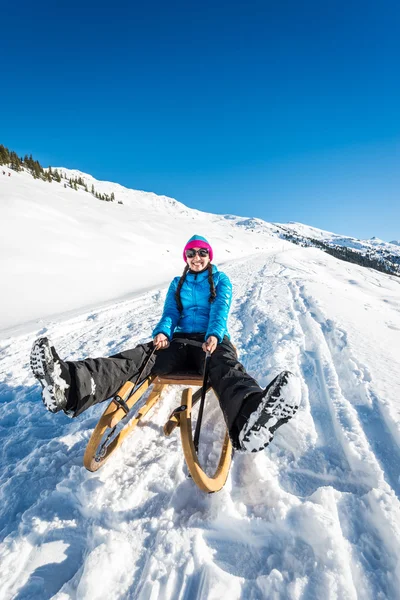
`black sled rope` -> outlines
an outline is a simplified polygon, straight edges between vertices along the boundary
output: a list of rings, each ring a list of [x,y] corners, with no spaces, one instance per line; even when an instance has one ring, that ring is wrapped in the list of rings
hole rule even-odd
[[[199,441],[203,415],[204,410],[205,400],[206,394],[208,390],[208,385],[209,367],[211,355],[209,352],[206,352],[206,356],[204,365],[203,376],[203,382],[202,387],[200,391],[201,395],[198,417],[196,424],[195,433],[193,440],[194,446],[196,453],[198,452]],[[203,343],[185,338],[175,338],[171,341],[173,342],[202,347]]]
[[[207,352],[204,365],[203,382],[201,393],[201,397],[198,416],[195,432],[194,439],[194,445],[196,453],[198,452],[199,440],[205,402],[206,392],[207,394],[207,388],[209,369],[210,360],[211,354]]]

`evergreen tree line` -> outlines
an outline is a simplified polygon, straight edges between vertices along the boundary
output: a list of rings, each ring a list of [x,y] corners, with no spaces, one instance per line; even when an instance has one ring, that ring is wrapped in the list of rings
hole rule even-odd
[[[22,165],[23,159],[18,157],[18,156],[15,152],[10,150],[1,144],[0,145],[0,165],[9,165],[13,170],[18,171],[22,171]]]
[[[87,184],[81,176],[73,178],[71,176],[68,181],[69,187],[75,190],[79,190],[79,186],[85,190],[83,191],[89,192]],[[112,191],[111,195],[110,195],[96,191],[93,184],[92,184],[90,192],[93,196],[100,200],[110,202],[115,202],[115,195]],[[50,172],[52,167],[49,167]],[[122,204],[121,200],[118,202]],[[64,179],[67,179],[66,175]]]
[[[281,237],[291,242],[304,247],[311,246],[317,247],[338,259],[357,264],[364,267],[372,268],[378,271],[393,275],[400,276],[400,257],[399,257],[383,249],[382,254],[375,250],[367,250],[364,254],[346,246],[333,245],[318,239],[310,238],[303,236],[298,236],[284,229],[280,234]]]
[[[51,183],[53,180],[59,183],[64,179],[68,182],[69,187],[77,191],[80,187],[89,192],[88,186],[82,177],[68,178],[65,173],[60,173],[56,168],[54,171],[50,165],[46,172],[39,161],[33,159],[32,154],[23,158],[18,156],[15,152],[8,149],[4,145],[0,144],[0,165],[6,165],[18,172],[24,169],[30,173],[35,179],[40,179]],[[96,191],[92,183],[90,192],[93,196],[100,200],[111,202],[115,202],[115,195],[112,191],[111,195]],[[67,187],[67,183],[64,181],[64,187]],[[121,200],[118,204],[123,204]]]

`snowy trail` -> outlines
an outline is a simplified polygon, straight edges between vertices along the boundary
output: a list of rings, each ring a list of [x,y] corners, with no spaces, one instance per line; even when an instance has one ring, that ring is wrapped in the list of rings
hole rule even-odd
[[[394,543],[386,539],[385,530],[391,530],[385,511],[385,503],[392,502],[398,511],[398,502],[393,497],[393,492],[398,493],[398,463],[399,449],[393,442],[389,432],[381,418],[375,415],[373,420],[364,419],[363,401],[371,396],[367,386],[368,371],[358,364],[346,347],[346,334],[325,318],[318,309],[306,295],[304,287],[293,283],[291,287],[296,309],[299,313],[299,319],[311,348],[306,350],[307,357],[303,367],[309,390],[322,399],[324,407],[330,414],[324,414],[324,421],[330,421],[328,437],[323,435],[325,443],[329,440],[329,452],[333,452],[324,466],[333,465],[341,470],[334,487],[342,493],[336,500],[339,522],[344,538],[350,542],[352,551],[347,554],[357,590],[361,583],[364,589],[361,597],[377,598],[383,590],[387,597],[395,597],[397,592],[382,575],[376,567],[382,557],[388,558],[399,552]],[[378,487],[381,491],[379,520],[382,531],[377,532],[369,513],[373,508]],[[383,431],[385,435],[385,447],[380,449]],[[369,583],[369,590],[365,588],[365,580]],[[348,354],[343,358],[343,352]]]
[[[395,297],[397,283],[386,276],[337,261],[313,249],[278,252],[274,251],[233,262],[224,267],[235,287],[229,332],[247,369],[263,386],[282,369],[290,369],[302,379],[303,402],[297,417],[279,431],[269,449],[256,455],[235,455],[227,485],[220,493],[206,496],[187,478],[178,435],[164,438],[161,427],[179,400],[179,389],[169,388],[160,404],[99,472],[90,474],[81,466],[84,449],[101,410],[96,406],[75,421],[45,413],[27,364],[32,340],[38,333],[48,335],[65,359],[111,354],[148,339],[161,311],[166,289],[154,290],[108,307],[59,322],[48,322],[39,331],[0,342],[0,425],[2,469],[0,482],[1,580],[4,598],[76,599],[87,598],[178,599],[263,598],[396,599],[400,584],[399,421],[399,384],[392,378],[388,395],[386,374],[375,366],[393,359],[390,347],[374,352],[373,344],[347,315],[327,299],[326,290],[346,278],[356,283],[340,289],[342,294],[360,294],[360,307],[368,303],[368,319],[382,317],[394,336],[400,327],[400,315]],[[203,438],[202,460],[212,468],[225,430],[215,398],[208,405]],[[351,302],[341,297],[344,306]]]

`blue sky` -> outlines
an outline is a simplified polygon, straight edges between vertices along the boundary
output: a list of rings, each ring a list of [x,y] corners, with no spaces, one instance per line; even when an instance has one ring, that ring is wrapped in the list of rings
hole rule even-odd
[[[397,1],[315,2],[270,1],[228,2],[112,2],[49,3],[45,0],[36,5],[23,0],[6,7],[0,27],[2,93],[0,97],[0,142],[22,154],[31,153],[46,165],[60,165],[88,172],[100,179],[116,181],[133,188],[169,195],[192,207],[213,212],[255,216],[271,221],[299,221],[333,231],[363,237],[400,239],[400,5]]]

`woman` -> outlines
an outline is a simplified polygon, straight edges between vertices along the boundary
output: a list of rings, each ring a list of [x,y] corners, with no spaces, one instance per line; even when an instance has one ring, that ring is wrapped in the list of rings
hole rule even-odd
[[[288,371],[281,372],[263,391],[238,360],[235,349],[230,341],[227,329],[227,322],[232,296],[232,288],[229,278],[212,264],[213,250],[205,237],[194,235],[184,247],[183,257],[186,265],[182,276],[174,279],[169,287],[162,316],[153,333],[153,341],[107,358],[86,359],[81,361],[69,362],[61,360],[46,338],[40,338],[34,342],[31,354],[31,366],[33,373],[42,385],[42,395],[45,406],[52,412],[63,411],[74,418],[91,406],[114,396],[120,387],[129,379],[134,381],[147,359],[148,363],[142,375],[143,379],[151,374],[163,375],[174,372],[192,370],[202,373],[206,352],[210,353],[209,379],[221,406],[233,445],[238,450],[257,452],[267,446],[272,439],[275,431],[296,413],[300,400],[300,386],[298,378]],[[183,338],[202,343],[195,347],[179,342]]]

